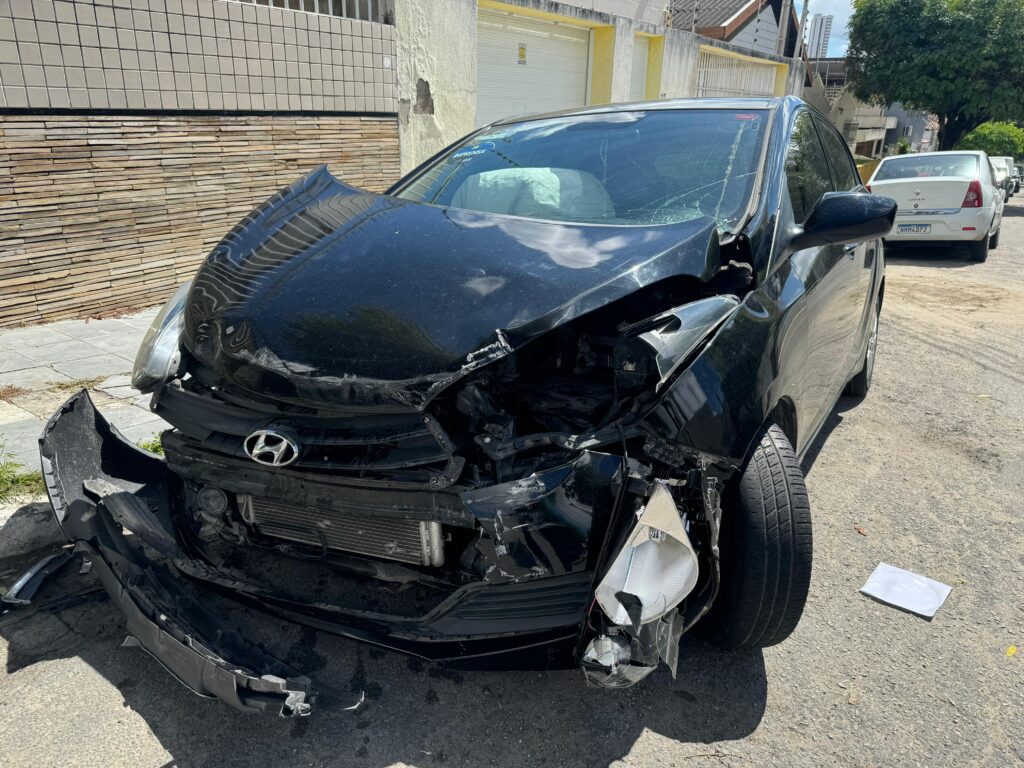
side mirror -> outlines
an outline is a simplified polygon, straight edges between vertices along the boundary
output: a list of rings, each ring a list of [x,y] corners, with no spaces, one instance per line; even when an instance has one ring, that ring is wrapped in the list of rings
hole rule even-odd
[[[794,235],[790,244],[790,251],[797,251],[807,248],[860,242],[884,236],[892,229],[898,204],[891,198],[861,192],[829,192],[824,195],[811,211],[802,227]]]

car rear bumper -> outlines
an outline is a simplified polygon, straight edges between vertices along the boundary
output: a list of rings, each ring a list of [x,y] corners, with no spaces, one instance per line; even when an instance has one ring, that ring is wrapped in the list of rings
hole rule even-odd
[[[898,213],[892,230],[885,238],[887,242],[921,242],[978,241],[988,236],[994,213],[990,207],[978,209],[959,209],[954,213]],[[900,232],[901,227],[928,226],[930,231],[926,232]]]

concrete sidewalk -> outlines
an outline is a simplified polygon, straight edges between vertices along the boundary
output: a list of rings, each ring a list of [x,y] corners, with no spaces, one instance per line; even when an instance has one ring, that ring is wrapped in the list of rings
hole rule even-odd
[[[130,374],[137,349],[159,307],[154,308],[116,319],[71,321],[0,331],[0,445],[7,456],[29,469],[38,469],[38,439],[47,418],[75,391],[84,386],[88,387],[98,408],[130,441],[146,440],[165,429],[165,422],[149,411],[149,397],[131,389]]]

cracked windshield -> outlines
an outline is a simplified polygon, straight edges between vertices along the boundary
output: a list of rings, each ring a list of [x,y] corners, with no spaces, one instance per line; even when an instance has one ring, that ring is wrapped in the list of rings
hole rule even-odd
[[[730,231],[744,215],[751,193],[767,122],[765,112],[709,109],[618,112],[541,120],[483,131],[435,162],[396,194],[400,198],[469,210],[565,222],[630,225],[672,224],[710,216],[722,232]]]

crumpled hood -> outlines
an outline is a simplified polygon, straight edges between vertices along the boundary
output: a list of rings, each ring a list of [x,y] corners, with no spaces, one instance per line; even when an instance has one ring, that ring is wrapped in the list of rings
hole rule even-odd
[[[680,224],[643,227],[566,224],[425,205],[360,191],[340,183],[323,166],[273,197],[238,224],[208,256],[195,277],[186,307],[184,346],[214,373],[243,388],[286,400],[351,405],[378,403],[419,407],[460,374],[503,355],[551,329],[665,277],[682,274],[709,280],[719,267],[716,227],[710,217]]]

